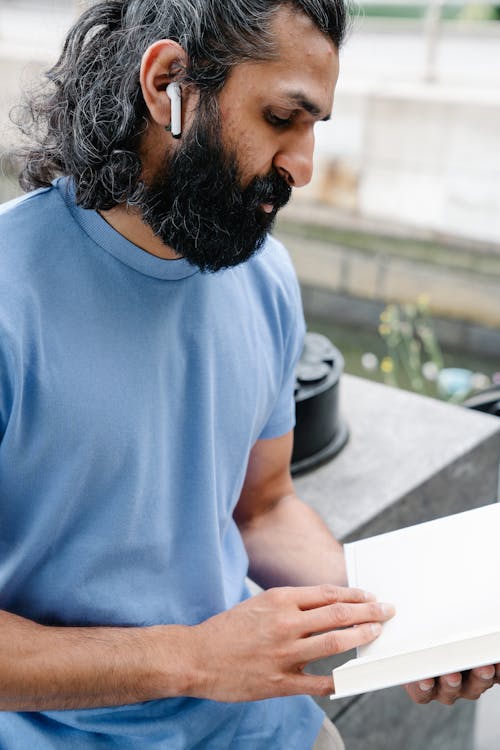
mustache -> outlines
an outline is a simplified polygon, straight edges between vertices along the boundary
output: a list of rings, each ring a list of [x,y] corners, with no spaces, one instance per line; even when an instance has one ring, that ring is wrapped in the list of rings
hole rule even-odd
[[[277,211],[288,203],[292,194],[292,189],[286,180],[277,171],[273,170],[270,174],[263,177],[255,177],[244,192],[249,204],[256,209],[262,204],[268,203],[274,206],[275,211]]]

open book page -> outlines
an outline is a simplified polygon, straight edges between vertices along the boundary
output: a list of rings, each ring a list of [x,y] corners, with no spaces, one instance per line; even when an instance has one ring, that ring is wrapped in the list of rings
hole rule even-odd
[[[359,541],[345,546],[349,585],[373,592],[379,600],[394,603],[397,615],[384,625],[383,632],[374,642],[358,649],[358,657],[381,658],[407,651],[414,651],[488,632],[500,631],[500,504],[496,503],[488,506]]]

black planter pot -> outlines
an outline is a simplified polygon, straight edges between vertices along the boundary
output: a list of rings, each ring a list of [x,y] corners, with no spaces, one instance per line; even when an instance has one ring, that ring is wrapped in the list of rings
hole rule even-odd
[[[487,413],[496,416],[500,416],[500,385],[495,385],[478,393],[466,400],[463,405],[469,408]]]
[[[296,422],[291,470],[293,475],[304,473],[331,459],[341,451],[348,439],[348,429],[339,412],[339,392],[340,378],[344,368],[344,361],[340,352],[325,336],[315,333],[307,333],[305,340],[304,349],[296,371],[296,388],[295,392]]]

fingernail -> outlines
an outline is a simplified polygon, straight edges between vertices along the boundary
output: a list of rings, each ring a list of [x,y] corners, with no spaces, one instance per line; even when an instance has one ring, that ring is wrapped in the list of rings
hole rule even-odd
[[[458,679],[450,679],[446,680],[448,686],[454,688],[460,686],[462,681],[461,678],[456,678]]]
[[[372,623],[371,626],[371,630],[374,635],[378,635],[380,634],[382,629],[382,625],[379,623]]]
[[[381,607],[382,614],[387,617],[392,617],[395,613],[395,609],[393,605],[385,603],[384,603],[380,605]]]
[[[433,689],[434,685],[433,681],[429,682],[420,682],[419,685],[420,690],[424,692],[428,692]]]
[[[486,680],[490,680],[494,677],[495,673],[495,669],[491,667],[490,668],[484,669],[479,672],[479,674],[480,678]]]
[[[364,591],[365,599],[367,601],[372,601],[376,600],[376,599],[375,595],[370,592]]]

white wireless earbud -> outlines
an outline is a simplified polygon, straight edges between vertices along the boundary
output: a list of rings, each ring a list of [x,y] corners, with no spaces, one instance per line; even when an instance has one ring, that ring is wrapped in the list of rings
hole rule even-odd
[[[170,131],[173,137],[179,139],[182,134],[182,112],[181,89],[179,84],[174,82],[169,84],[166,89],[167,96],[169,97],[171,104],[171,120]]]

